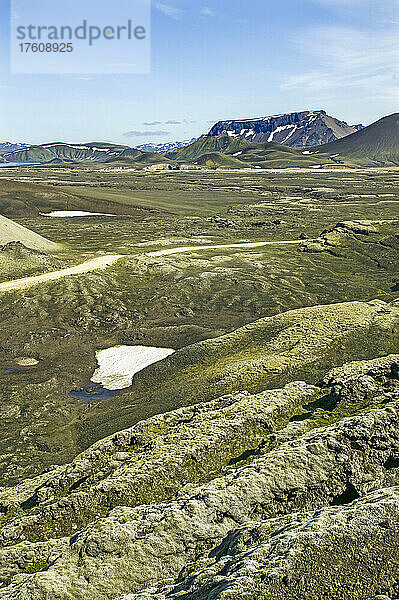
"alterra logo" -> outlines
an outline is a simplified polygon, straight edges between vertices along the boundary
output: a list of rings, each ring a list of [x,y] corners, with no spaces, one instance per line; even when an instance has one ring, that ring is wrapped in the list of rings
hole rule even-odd
[[[50,3],[46,0],[31,0],[27,3],[20,3],[20,0],[11,0],[10,48],[11,73],[76,73],[80,74],[103,73],[150,73],[150,36],[151,32],[150,9],[150,0],[115,0],[111,3],[106,0],[87,0],[83,3],[79,0],[54,0]]]

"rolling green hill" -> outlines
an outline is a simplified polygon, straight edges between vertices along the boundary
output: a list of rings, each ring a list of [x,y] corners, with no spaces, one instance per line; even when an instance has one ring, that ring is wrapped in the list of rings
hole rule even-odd
[[[191,144],[174,152],[166,153],[165,156],[170,159],[180,162],[185,162],[194,160],[206,154],[217,152],[225,154],[232,154],[250,146],[257,145],[238,138],[230,138],[226,136],[222,137],[211,137],[203,136]]]
[[[154,164],[159,163],[167,163],[171,161],[161,154],[153,152],[143,152],[134,148],[127,148],[121,152],[116,156],[112,157],[107,160],[108,163],[125,165],[134,164],[138,166],[145,166]]]
[[[210,152],[202,155],[193,162],[197,165],[202,166],[206,168],[221,168],[240,169],[248,166],[233,156],[219,152]]]
[[[249,142],[240,138],[220,137],[208,137],[204,136],[192,144],[173,153],[168,153],[164,156],[177,162],[190,162],[210,168],[266,168],[303,167],[316,166],[332,163],[328,156],[317,156],[305,154],[301,151],[275,142],[263,143]]]
[[[0,158],[0,162],[5,163],[46,163],[64,161],[68,162],[73,161],[80,162],[84,161],[99,162],[104,162],[117,156],[130,147],[104,143],[102,142],[92,142],[85,144],[71,144],[60,142],[55,142],[47,144],[30,146],[26,148],[2,155]]]
[[[385,117],[365,128],[344,138],[319,147],[315,149],[316,154],[332,155],[339,161],[349,162],[362,166],[399,165],[399,112]]]

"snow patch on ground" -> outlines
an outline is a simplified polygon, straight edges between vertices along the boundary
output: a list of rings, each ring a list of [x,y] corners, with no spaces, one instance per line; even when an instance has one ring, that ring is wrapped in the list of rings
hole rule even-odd
[[[117,346],[108,349],[97,351],[96,356],[99,367],[95,372],[91,380],[94,383],[102,384],[105,389],[112,390],[118,390],[127,388],[132,385],[133,376],[150,365],[160,361],[173,354],[176,350],[165,348],[161,348],[141,346]]]
[[[50,217],[57,217],[61,218],[70,217],[75,217],[98,216],[117,216],[117,215],[105,213],[100,213],[80,211],[76,211],[70,210],[72,211],[55,211],[48,213],[39,213],[43,216]]]

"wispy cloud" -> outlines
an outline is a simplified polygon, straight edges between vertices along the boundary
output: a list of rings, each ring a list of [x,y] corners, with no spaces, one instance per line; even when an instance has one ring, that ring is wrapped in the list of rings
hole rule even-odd
[[[208,6],[203,6],[200,11],[203,16],[212,17],[216,17],[217,15],[217,14],[215,10]]]
[[[310,70],[287,76],[281,86],[283,90],[305,89],[320,95],[327,91],[331,94],[340,93],[344,90],[351,90],[354,100],[358,94],[366,94],[370,97],[385,99],[396,97],[399,101],[399,58],[398,31],[397,27],[381,30],[368,31],[352,28],[329,27],[312,30],[312,35],[301,36],[301,43],[297,45],[299,50],[313,60],[315,67]]]
[[[366,21],[371,19],[375,25],[378,20],[382,22],[391,22],[392,15],[399,17],[399,6],[397,0],[311,0],[306,1],[343,15],[351,15]]]
[[[145,126],[149,126],[168,125],[174,125],[193,124],[197,122],[194,120],[190,120],[183,118],[185,119],[178,120],[174,119],[170,119],[165,121],[151,121],[143,122],[144,127]]]
[[[161,12],[169,17],[174,18],[172,19],[178,20],[182,18],[183,12],[182,10],[178,8],[171,5],[160,2],[156,2],[155,7]]]
[[[132,130],[134,131],[129,131],[122,134],[125,137],[155,137],[159,136],[170,135],[170,132],[161,130],[155,131],[154,130],[142,131]]]

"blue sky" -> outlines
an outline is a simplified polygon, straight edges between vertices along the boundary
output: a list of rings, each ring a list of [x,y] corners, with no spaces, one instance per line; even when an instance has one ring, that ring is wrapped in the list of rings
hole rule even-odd
[[[146,75],[11,75],[9,67],[8,32],[9,0],[0,0],[1,11],[0,32],[0,88],[1,140],[41,143],[53,140],[76,142],[107,140],[134,146],[148,141],[157,142],[185,139],[202,134],[218,119],[259,116],[304,109],[324,108],[333,115],[353,123],[369,123],[382,116],[399,110],[399,3],[395,0],[172,0],[152,1],[152,71]],[[109,0],[98,0],[99,8],[103,1],[109,6]]]

